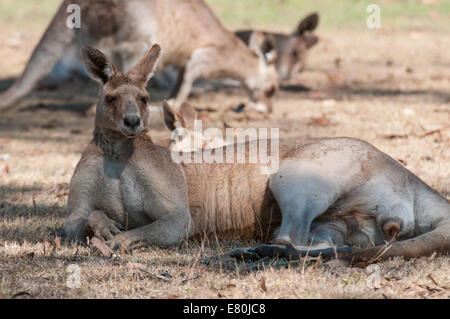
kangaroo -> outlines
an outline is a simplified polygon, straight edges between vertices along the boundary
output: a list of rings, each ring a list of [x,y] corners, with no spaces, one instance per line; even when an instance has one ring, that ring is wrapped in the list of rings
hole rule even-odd
[[[159,43],[164,49],[159,65],[160,69],[171,65],[180,70],[177,83],[171,96],[175,98],[174,106],[176,110],[187,99],[196,78],[230,77],[240,81],[248,92],[251,102],[249,107],[264,112],[271,111],[271,99],[278,89],[278,76],[274,65],[275,53],[261,51],[267,41],[262,33],[255,32],[251,34],[248,47],[231,32],[225,29],[221,23],[203,0],[64,0],[32,55],[22,75],[8,90],[0,95],[0,110],[13,106],[30,92],[39,80],[49,73],[58,61],[64,56],[73,56],[72,52],[78,52],[83,45],[97,45],[123,70],[127,71],[138,61],[152,43]],[[70,14],[66,12],[69,5],[79,5],[81,12],[81,29],[70,28],[65,24]]]
[[[291,79],[304,70],[309,49],[318,43],[319,39],[313,32],[317,27],[319,19],[318,13],[312,13],[300,21],[296,29],[290,34],[285,34],[269,32],[262,32],[266,38],[264,50],[266,52],[272,51],[276,52],[274,59],[280,82]],[[171,69],[167,69],[158,75],[156,80],[158,87],[173,87],[172,83],[176,82],[177,74]],[[239,30],[234,33],[248,45],[254,30]],[[224,85],[229,86],[239,86],[239,82],[232,80],[222,80],[212,86],[217,88]]]
[[[184,239],[213,234],[218,237],[256,238],[263,241],[273,238],[261,251],[270,255],[274,250],[301,253],[322,251],[335,247],[342,252],[347,245],[363,248],[346,256],[353,261],[368,259],[379,253],[386,241],[390,242],[390,249],[384,250],[381,259],[396,256],[413,257],[450,252],[450,203],[400,164],[365,141],[349,138],[327,138],[297,143],[280,140],[265,141],[271,146],[278,144],[279,170],[270,174],[262,174],[263,163],[213,163],[175,162],[168,148],[155,145],[146,133],[149,120],[149,96],[145,87],[155,68],[160,52],[160,46],[155,44],[136,66],[125,74],[121,73],[103,53],[91,47],[85,47],[82,54],[88,74],[100,84],[100,96],[96,113],[93,139],[83,153],[71,179],[68,202],[69,215],[63,227],[68,239],[80,241],[92,236],[103,239],[108,246],[129,248],[153,245],[166,246],[175,245]],[[251,149],[262,145],[259,140],[243,144],[248,156]],[[225,149],[217,148],[209,151],[217,153]]]
[[[304,70],[308,50],[318,42],[318,37],[312,33],[318,25],[319,17],[317,13],[312,13],[303,19],[295,30],[290,34],[275,33],[269,32],[264,32],[264,34],[270,41],[267,43],[273,43],[277,53],[276,66],[280,81],[288,80]],[[234,33],[248,45],[251,35],[254,31],[250,30],[239,30]]]

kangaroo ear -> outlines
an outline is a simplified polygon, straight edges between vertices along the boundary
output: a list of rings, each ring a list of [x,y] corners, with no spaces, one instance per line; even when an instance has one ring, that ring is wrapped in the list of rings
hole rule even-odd
[[[165,124],[170,131],[174,131],[175,130],[179,127],[185,127],[185,123],[183,117],[173,110],[169,103],[165,100],[163,102],[164,120]]]
[[[312,34],[304,34],[302,38],[303,38],[306,44],[307,49],[308,49],[317,44],[319,40],[319,39],[316,35]]]
[[[127,74],[127,78],[128,77],[137,84],[143,87],[147,86],[147,83],[152,76],[157,66],[157,62],[161,52],[161,48],[159,44],[154,44],[144,57],[140,61],[137,65],[132,68]]]
[[[296,35],[302,35],[307,31],[311,32],[316,29],[317,26],[319,21],[319,15],[316,13],[312,13],[303,19],[299,24],[297,28],[294,32],[293,34]]]
[[[197,111],[189,103],[185,102],[180,106],[179,113],[180,119],[183,123],[182,125],[184,128],[193,130],[194,128],[194,123],[197,118]]]
[[[82,47],[82,55],[84,64],[87,72],[91,78],[103,84],[104,84],[114,77],[118,72],[116,68],[102,52],[96,49],[89,46]]]
[[[270,35],[267,35],[259,31],[253,31],[251,35],[250,34],[249,44],[248,44],[251,50],[264,59],[264,61],[268,64],[274,63],[277,59],[276,44],[274,37]]]

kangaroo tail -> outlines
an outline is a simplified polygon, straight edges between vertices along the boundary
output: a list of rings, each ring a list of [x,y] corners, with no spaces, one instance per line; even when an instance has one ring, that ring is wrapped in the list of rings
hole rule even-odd
[[[17,81],[6,91],[0,94],[0,110],[4,110],[13,106],[28,94],[33,88],[35,84],[51,71],[54,66],[63,55],[66,49],[73,41],[75,37],[75,29],[69,28],[66,24],[66,9],[70,1],[67,0],[62,3],[57,12],[37,46],[34,50],[30,59],[23,73]]]
[[[350,264],[365,263],[371,263],[380,261],[399,256],[406,259],[415,258],[423,256],[430,256],[435,252],[445,254],[450,254],[450,219],[445,219],[439,223],[435,229],[419,236],[406,240],[387,244],[383,246],[378,246],[371,248],[361,250],[341,257],[341,259],[350,263]]]

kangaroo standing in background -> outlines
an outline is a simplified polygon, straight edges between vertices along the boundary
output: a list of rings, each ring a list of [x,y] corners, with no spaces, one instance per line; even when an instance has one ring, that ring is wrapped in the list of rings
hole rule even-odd
[[[257,32],[251,34],[249,48],[231,32],[225,29],[217,18],[203,0],[64,0],[32,55],[22,75],[8,90],[0,95],[0,110],[14,105],[31,91],[38,81],[51,72],[56,63],[65,56],[78,56],[82,45],[97,45],[123,70],[129,70],[153,43],[159,43],[163,49],[160,68],[172,65],[180,70],[177,84],[171,96],[175,97],[174,107],[177,108],[187,99],[196,78],[230,77],[239,80],[247,90],[251,100],[250,107],[263,112],[271,111],[271,99],[278,89],[278,78],[274,63],[275,55],[268,52],[263,52],[261,48],[265,47],[265,37]],[[78,4],[81,10],[81,29],[70,28],[65,24],[69,15],[66,11],[69,4]]]
[[[139,63],[124,75],[102,53],[90,47],[83,48],[83,56],[88,74],[102,85],[96,114],[94,136],[78,164],[71,180],[68,202],[69,215],[63,227],[68,239],[83,240],[88,236],[95,236],[104,240],[111,247],[121,246],[126,248],[152,245],[169,246],[191,236],[215,235],[220,239],[229,236],[244,238],[252,237],[266,240],[273,230],[273,245],[265,245],[261,251],[271,255],[273,250],[301,253],[319,252],[337,246],[337,252],[346,245],[364,247],[347,256],[353,261],[366,260],[377,254],[385,246],[369,247],[391,241],[391,247],[381,255],[381,259],[397,256],[412,257],[430,255],[434,252],[450,253],[450,203],[409,171],[390,157],[364,141],[348,138],[319,139],[302,143],[279,141],[279,170],[271,175],[261,173],[262,163],[175,163],[169,150],[154,144],[146,134],[149,120],[149,96],[145,88],[159,57],[160,47],[155,44]],[[250,148],[257,147],[259,140],[244,144],[248,156]],[[269,144],[278,142],[270,139]]]
[[[280,81],[288,80],[294,77],[304,69],[308,50],[318,42],[318,37],[312,33],[317,28],[319,17],[317,13],[313,13],[304,18],[299,24],[297,28],[290,34],[264,32],[264,34],[270,41],[267,43],[273,44],[277,53],[276,66]],[[241,30],[234,33],[247,44],[251,41],[250,40],[253,30]]]

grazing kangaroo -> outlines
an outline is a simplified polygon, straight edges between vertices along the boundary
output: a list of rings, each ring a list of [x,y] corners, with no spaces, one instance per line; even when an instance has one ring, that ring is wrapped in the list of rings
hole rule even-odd
[[[30,92],[39,80],[49,73],[58,61],[64,56],[73,57],[73,52],[79,52],[83,45],[97,45],[123,70],[127,71],[138,61],[152,43],[159,43],[164,49],[159,65],[161,69],[167,66],[172,65],[180,70],[176,87],[172,93],[175,98],[174,107],[178,108],[187,99],[196,78],[230,77],[240,81],[246,89],[251,99],[250,107],[263,112],[271,111],[271,99],[278,89],[278,77],[274,64],[275,53],[261,51],[267,41],[262,33],[255,32],[250,36],[249,48],[231,32],[226,30],[203,0],[65,0],[60,7],[32,55],[22,75],[8,90],[0,95],[0,110],[13,106]],[[65,24],[70,14],[66,12],[68,5],[79,4],[81,12],[81,29],[70,28]]]
[[[264,35],[269,39],[268,43],[273,43],[277,53],[276,66],[280,81],[285,80],[289,80],[299,73],[303,71],[308,50],[318,42],[318,37],[312,33],[318,25],[319,17],[317,13],[313,13],[304,18],[299,24],[297,28],[290,34],[273,33],[269,32],[264,32]],[[241,30],[234,33],[246,43],[249,43],[251,35],[254,31],[250,30]]]
[[[101,84],[93,138],[77,165],[71,181],[68,202],[69,215],[64,226],[67,237],[73,240],[82,240],[89,236],[101,238],[111,247],[135,247],[152,245],[169,246],[189,237],[215,234],[219,238],[231,237],[267,239],[274,232],[272,243],[259,251],[271,255],[273,251],[302,254],[306,252],[319,252],[335,247],[344,248],[348,245],[364,248],[349,255],[353,261],[368,259],[377,254],[384,246],[369,247],[390,241],[390,249],[384,250],[381,259],[394,256],[415,257],[439,252],[450,253],[450,203],[409,171],[390,157],[364,141],[348,138],[320,139],[302,143],[271,140],[266,142],[279,144],[279,170],[272,174],[261,174],[262,163],[175,163],[168,148],[155,145],[147,135],[149,108],[146,84],[154,69],[161,48],[155,44],[139,63],[126,74],[122,73],[99,51],[90,47],[83,48],[83,56],[88,74]],[[259,140],[245,143],[246,152],[261,145]],[[225,149],[208,150],[217,153]]]
[[[262,32],[266,38],[264,45],[263,51],[268,52],[275,51],[276,55],[274,56],[276,68],[278,73],[279,81],[287,80],[291,79],[304,70],[307,58],[308,51],[318,42],[319,38],[312,33],[317,27],[319,19],[318,13],[313,13],[304,18],[297,27],[291,34],[285,34],[269,32]],[[158,76],[157,81],[161,86],[170,86],[170,82],[175,82],[177,75],[173,70],[167,69]],[[248,45],[254,30],[239,30],[234,33]],[[215,87],[220,87],[221,84],[235,86],[240,84],[233,81],[224,82],[220,81]]]

